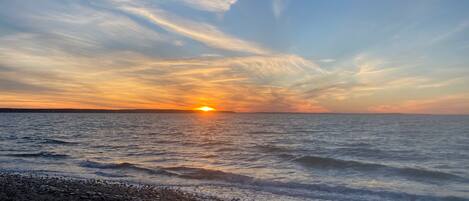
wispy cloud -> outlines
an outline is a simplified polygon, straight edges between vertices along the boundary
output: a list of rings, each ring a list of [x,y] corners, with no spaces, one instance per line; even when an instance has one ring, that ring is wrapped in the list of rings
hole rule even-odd
[[[434,44],[445,40],[454,36],[455,35],[459,34],[468,28],[469,28],[469,20],[466,20],[458,24],[453,28],[449,30],[445,30],[445,32],[435,37],[431,40],[430,39],[429,44]]]
[[[36,85],[30,84],[8,79],[0,78],[0,90],[4,93],[12,92],[16,92],[23,93],[21,92],[30,93],[41,93],[49,91],[54,91],[56,90],[46,87],[44,87],[40,85]]]
[[[281,17],[284,11],[287,7],[289,2],[287,1],[289,0],[273,0],[272,3],[272,11],[274,15],[277,19]]]
[[[327,59],[320,59],[319,62],[326,63],[331,63],[337,61],[334,59],[329,59],[331,58]]]
[[[188,59],[164,60],[154,60],[150,59],[142,65],[134,68],[112,72],[108,72],[135,78],[135,82],[150,86],[161,86],[163,90],[168,90],[188,101],[178,101],[188,105],[196,97],[213,98],[217,103],[229,104],[231,108],[240,111],[326,111],[313,100],[306,100],[302,94],[302,89],[295,87],[295,83],[309,78],[314,75],[321,76],[326,73],[315,64],[296,56],[290,55],[276,55],[271,56],[225,57],[204,57]],[[191,90],[191,95],[184,93]]]
[[[457,94],[467,90],[468,79],[465,61],[455,55],[452,61],[458,68],[439,63],[423,62],[425,57],[417,55],[407,55],[406,59],[397,51],[378,53],[366,49],[361,52],[328,54],[335,59],[326,58],[313,61],[282,49],[269,49],[258,43],[236,36],[241,32],[229,32],[230,28],[215,19],[210,20],[211,14],[190,18],[196,12],[180,14],[171,12],[182,7],[165,7],[166,2],[119,0],[92,2],[79,1],[64,3],[57,1],[41,1],[48,5],[42,6],[33,1],[20,3],[13,1],[2,1],[0,27],[0,107],[83,107],[106,108],[175,108],[188,109],[205,103],[221,109],[244,111],[300,111],[305,112],[384,111],[447,112],[466,111],[467,94],[448,96],[449,92]],[[191,1],[182,0],[178,2],[196,9],[221,14],[229,10],[236,1]],[[287,1],[276,0],[267,2],[276,18],[280,20],[288,5]],[[451,37],[460,35],[468,29],[464,23],[436,40],[442,43]],[[250,30],[241,30],[244,37],[258,37]],[[268,44],[267,36],[264,45],[274,48],[277,44]],[[429,70],[426,65],[437,66]],[[314,40],[307,46],[315,46]],[[300,52],[304,55],[312,55],[307,52]],[[445,109],[445,104],[453,105]],[[325,46],[318,43],[318,48]],[[338,42],[338,49],[343,48]]]
[[[161,27],[167,30],[200,42],[208,46],[215,48],[234,51],[257,54],[269,54],[270,51],[254,43],[245,41],[226,34],[220,31],[215,27],[205,23],[197,22],[181,18],[170,14],[162,10],[156,8],[151,10],[143,7],[138,7],[127,5],[122,5],[121,9],[132,14],[140,16]]]
[[[435,97],[426,99],[409,100],[402,103],[382,105],[374,106],[369,108],[369,112],[392,113],[418,113],[441,114],[465,114],[469,113],[469,94],[457,94],[455,95],[451,95],[439,97]]]
[[[237,2],[237,0],[179,0],[186,4],[194,8],[206,11],[220,13],[225,12],[229,10],[231,6]]]
[[[35,106],[74,107],[128,108],[191,108],[201,103],[212,104],[220,108],[244,111],[327,111],[313,100],[304,99],[302,89],[295,87],[295,83],[309,79],[313,76],[321,76],[327,73],[316,64],[310,61],[294,55],[262,55],[231,57],[214,56],[182,59],[172,59],[156,58],[137,52],[112,51],[95,55],[80,55],[63,47],[63,43],[53,40],[47,46],[40,40],[41,36],[34,34],[26,34],[0,38],[0,51],[1,65],[14,67],[1,67],[0,76],[19,79],[21,74],[26,79],[13,83],[9,80],[1,83],[7,83],[9,94],[0,94],[0,99],[6,100],[1,105],[13,105],[11,94],[16,94],[17,99],[35,99],[23,104],[31,106]],[[33,74],[34,69],[46,72],[51,75]],[[33,86],[46,86],[54,91],[36,88]],[[35,89],[43,91],[42,95],[34,93]],[[29,88],[29,95],[23,92]],[[56,102],[52,105],[44,103]]]

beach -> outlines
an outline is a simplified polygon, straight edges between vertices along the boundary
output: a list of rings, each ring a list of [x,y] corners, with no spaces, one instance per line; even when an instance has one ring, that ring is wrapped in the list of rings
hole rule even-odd
[[[116,201],[133,200],[144,201],[148,200],[157,201],[161,200],[174,201],[190,201],[207,200],[218,201],[222,199],[189,193],[173,188],[150,186],[152,185],[136,185],[125,183],[111,182],[103,180],[81,180],[62,177],[47,177],[28,175],[5,173],[0,173],[0,200],[7,201],[38,201],[42,200],[55,201],[70,200],[68,201],[79,200],[109,200]]]
[[[469,0],[380,0],[315,1],[311,0],[54,0],[30,1],[0,0],[0,201],[99,200],[157,200],[295,201],[469,201],[469,56]]]

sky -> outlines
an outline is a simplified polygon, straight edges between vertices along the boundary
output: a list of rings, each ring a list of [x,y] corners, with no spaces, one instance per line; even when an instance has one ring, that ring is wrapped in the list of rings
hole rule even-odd
[[[17,0],[0,0],[0,107],[37,108],[101,108],[105,109],[150,108],[190,109],[206,105],[222,110],[231,110],[241,112],[317,112],[469,114],[469,11],[469,1],[465,0],[352,0],[146,0]]]

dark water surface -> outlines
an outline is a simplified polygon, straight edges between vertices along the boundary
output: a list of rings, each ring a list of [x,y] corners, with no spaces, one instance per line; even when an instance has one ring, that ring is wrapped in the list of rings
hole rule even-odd
[[[4,171],[27,172],[85,178],[94,178],[177,186],[187,190],[227,197],[232,196],[257,200],[469,200],[469,116],[392,115],[257,114],[33,114],[0,113],[0,169]]]

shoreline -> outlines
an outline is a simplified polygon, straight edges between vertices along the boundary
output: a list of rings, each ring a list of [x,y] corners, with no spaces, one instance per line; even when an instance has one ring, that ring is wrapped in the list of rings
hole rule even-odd
[[[63,177],[45,176],[27,175],[15,173],[0,173],[0,200],[9,201],[37,201],[48,200],[52,201],[67,200],[88,200],[95,201],[102,200],[125,201],[129,200],[150,201],[199,201],[203,200],[222,201],[222,199],[210,196],[206,196],[182,191],[176,188],[154,186],[150,185],[138,185],[127,183],[92,179],[84,180]]]

